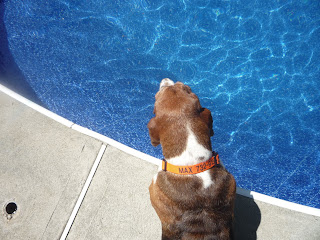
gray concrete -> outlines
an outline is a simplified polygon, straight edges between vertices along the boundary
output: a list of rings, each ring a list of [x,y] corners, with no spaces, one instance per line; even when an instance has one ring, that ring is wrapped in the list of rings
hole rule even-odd
[[[115,148],[108,146],[103,158],[100,163],[99,168],[93,180],[89,190],[68,236],[68,239],[80,240],[87,239],[160,239],[161,233],[161,225],[150,203],[148,188],[153,175],[157,171],[157,167],[150,163],[140,160],[121,151]]]
[[[80,134],[40,114],[7,96],[0,92],[0,208],[1,212],[0,225],[0,239],[56,239],[63,230],[88,174],[102,143]],[[16,202],[18,207],[17,211],[10,220],[3,210],[5,204],[11,201]]]
[[[235,207],[235,233],[236,239],[252,240],[256,239],[267,240],[320,240],[320,218],[315,216],[309,215],[282,208],[241,196],[237,195]]]
[[[59,239],[67,222],[102,143],[66,127],[42,115],[0,92],[0,233],[0,239]],[[160,239],[161,234],[160,223],[150,203],[148,189],[152,178],[158,167],[139,159],[108,145],[84,200],[68,235],[68,239]],[[260,239],[264,240],[279,239],[320,240],[320,218],[284,209],[237,195],[235,214],[235,227],[236,239]],[[12,200],[17,203],[18,209],[14,215],[5,214],[5,205]]]

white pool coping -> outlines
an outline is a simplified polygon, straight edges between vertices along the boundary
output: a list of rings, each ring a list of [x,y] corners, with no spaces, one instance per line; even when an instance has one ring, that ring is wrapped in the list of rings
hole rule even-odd
[[[0,84],[0,91],[33,109],[42,114],[60,123],[79,132],[92,137],[106,144],[110,145],[119,149],[125,152],[143,160],[159,166],[161,164],[161,160],[127,146],[121,143],[103,135],[81,126],[74,123],[66,119],[31,101],[18,94],[4,86]],[[307,206],[272,197],[252,191],[244,189],[237,187],[237,194],[247,197],[276,206],[311,215],[315,216],[320,217],[320,209]]]

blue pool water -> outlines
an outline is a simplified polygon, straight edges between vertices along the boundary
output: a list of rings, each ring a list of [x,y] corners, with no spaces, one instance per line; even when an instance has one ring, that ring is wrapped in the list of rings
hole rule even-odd
[[[3,84],[10,86],[35,101],[39,102],[50,110],[68,119],[143,152],[161,158],[161,148],[151,146],[146,125],[152,116],[154,97],[161,79],[166,77],[188,84],[199,97],[202,105],[210,109],[213,115],[215,135],[212,139],[213,149],[218,151],[227,168],[235,177],[239,186],[250,190],[320,209],[320,43],[320,2],[316,0],[284,1],[277,0],[235,1],[184,0],[80,1],[7,0],[0,3],[0,51],[0,76],[5,77]]]

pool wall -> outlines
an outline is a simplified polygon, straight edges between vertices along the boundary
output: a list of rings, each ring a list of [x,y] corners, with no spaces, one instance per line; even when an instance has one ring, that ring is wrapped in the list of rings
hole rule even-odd
[[[28,82],[16,63],[10,51],[9,46],[6,28],[4,22],[4,1],[0,1],[0,72],[1,84],[6,86],[36,103],[43,105],[35,92]]]

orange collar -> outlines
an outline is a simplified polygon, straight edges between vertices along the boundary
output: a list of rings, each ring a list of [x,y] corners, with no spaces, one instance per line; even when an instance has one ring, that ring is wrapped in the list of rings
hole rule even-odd
[[[164,159],[162,161],[162,170],[177,174],[184,175],[188,175],[200,173],[205,171],[215,166],[220,164],[220,161],[218,153],[214,152],[213,151],[213,156],[208,160],[205,162],[200,163],[195,165],[183,166],[179,166],[173,165],[169,163]]]

